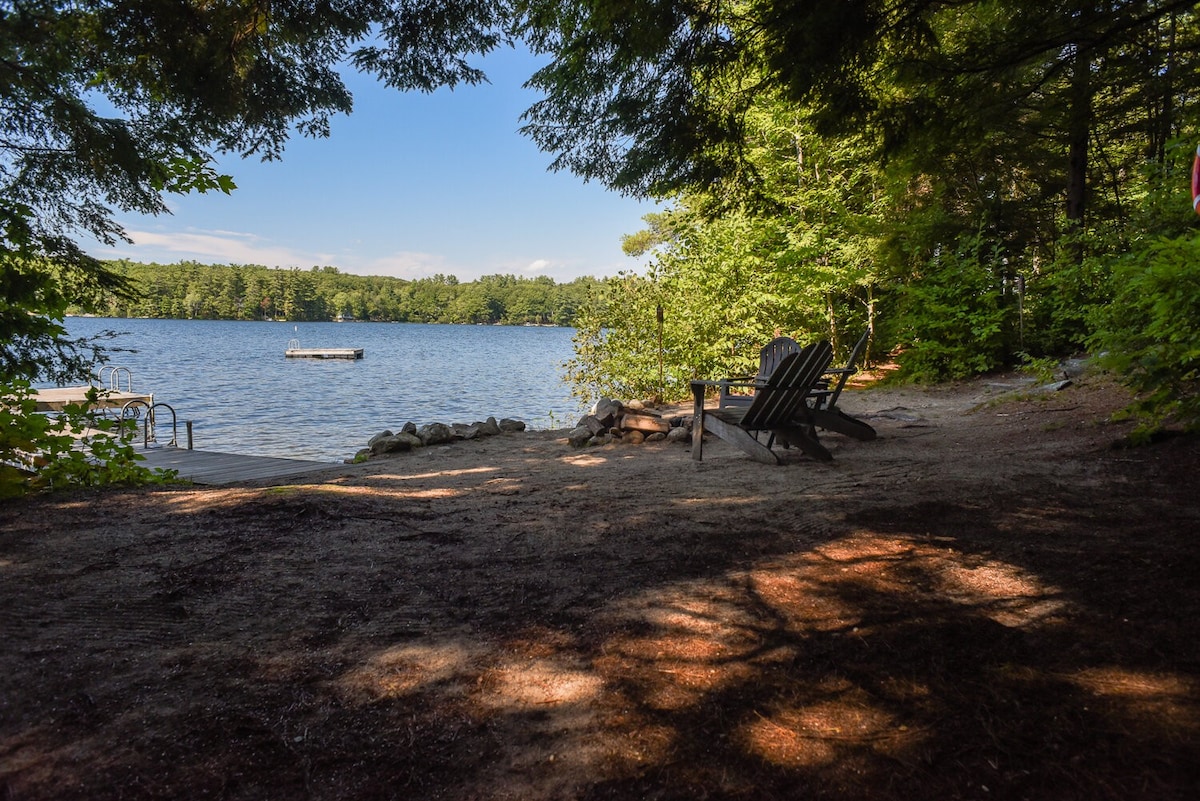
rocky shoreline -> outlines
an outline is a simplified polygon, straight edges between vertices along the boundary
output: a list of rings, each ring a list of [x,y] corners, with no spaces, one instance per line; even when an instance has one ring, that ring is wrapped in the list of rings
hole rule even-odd
[[[618,442],[629,444],[659,441],[690,442],[692,415],[679,413],[674,407],[656,408],[652,404],[636,400],[625,402],[601,397],[566,435],[566,439],[575,449]],[[399,431],[385,430],[373,436],[350,462],[355,463],[408,452],[418,448],[495,436],[507,433],[520,433],[526,431],[526,423],[517,419],[488,417],[486,421],[450,424],[435,422],[419,426],[411,421],[404,424]]]

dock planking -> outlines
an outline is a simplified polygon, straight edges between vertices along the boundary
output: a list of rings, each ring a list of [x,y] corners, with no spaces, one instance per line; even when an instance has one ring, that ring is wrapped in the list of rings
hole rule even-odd
[[[285,358],[330,359],[362,359],[364,354],[364,348],[326,348],[312,349],[288,348],[285,352]]]
[[[138,448],[138,453],[145,458],[142,465],[151,469],[176,470],[180,478],[204,485],[225,485],[248,481],[270,480],[338,469],[345,466],[338,463],[217,452],[169,447]]]

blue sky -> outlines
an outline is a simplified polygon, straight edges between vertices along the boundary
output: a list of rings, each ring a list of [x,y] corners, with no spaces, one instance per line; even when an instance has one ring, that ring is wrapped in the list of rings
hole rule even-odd
[[[480,61],[492,83],[426,94],[392,91],[368,76],[349,74],[346,79],[355,97],[354,113],[333,118],[329,139],[292,138],[281,162],[223,158],[217,169],[233,176],[239,188],[229,196],[218,193],[168,197],[172,215],[117,217],[135,244],[90,248],[100,258],[166,263],[188,260],[219,264],[239,263],[303,269],[331,265],[346,273],[417,278],[442,273],[467,281],[489,274],[546,275],[563,282],[582,275],[604,276],[641,267],[621,251],[621,236],[642,229],[642,217],[657,207],[625,197],[565,172],[549,173],[551,158],[518,132],[521,114],[537,97],[521,87],[537,65],[528,53],[505,50]]]

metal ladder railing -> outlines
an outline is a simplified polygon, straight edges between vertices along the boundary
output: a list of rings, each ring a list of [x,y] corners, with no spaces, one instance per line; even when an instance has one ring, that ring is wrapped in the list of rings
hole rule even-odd
[[[156,429],[156,417],[155,410],[161,407],[169,411],[172,418],[172,437],[166,447],[178,447],[178,420],[175,410],[169,404],[161,402],[150,404],[140,399],[133,399],[124,404],[121,409],[121,420],[122,426],[128,414],[135,421],[140,414],[141,407],[147,407],[143,420],[143,446],[149,448],[152,441],[157,444]],[[188,420],[188,450],[192,449],[191,422]]]
[[[125,391],[132,392],[132,375],[131,371],[128,367],[120,366],[105,366],[99,370],[98,375],[101,385],[107,383],[107,389],[114,391],[121,391],[120,380],[123,375],[125,379]]]

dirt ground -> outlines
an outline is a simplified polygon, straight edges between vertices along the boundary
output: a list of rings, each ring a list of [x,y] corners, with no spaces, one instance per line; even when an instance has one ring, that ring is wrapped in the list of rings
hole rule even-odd
[[[1200,799],[1200,464],[1196,439],[1179,435],[1139,449],[1115,447],[1129,428],[1108,418],[1127,398],[1104,379],[1083,377],[1059,393],[1029,393],[1010,376],[930,389],[872,389],[848,393],[842,407],[865,416],[881,433],[873,443],[822,435],[836,460],[821,465],[788,450],[785,466],[766,467],[715,441],[696,464],[684,446],[661,443],[573,451],[557,432],[527,433],[441,447],[271,486],[181,487],[79,493],[0,507],[0,799],[919,799]]]

